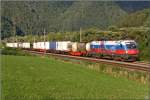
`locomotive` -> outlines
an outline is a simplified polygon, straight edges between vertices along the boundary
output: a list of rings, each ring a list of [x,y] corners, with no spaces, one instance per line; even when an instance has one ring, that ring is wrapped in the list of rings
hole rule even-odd
[[[86,49],[89,51],[86,53],[94,55],[93,54],[95,55],[93,56],[97,56],[101,58],[108,58],[118,60],[130,61],[134,61],[137,60],[139,52],[139,50],[137,48],[137,43],[133,40],[121,40],[117,41],[93,41],[89,44],[87,44],[87,47],[91,49]]]
[[[133,40],[119,40],[115,41],[93,41],[86,43],[77,42],[65,41],[50,41],[42,42],[28,43],[30,42],[22,43],[6,43],[6,46],[9,47],[19,48],[26,49],[30,49],[43,52],[44,51],[53,53],[66,54],[72,55],[75,56],[84,56],[100,58],[111,59],[125,61],[136,61],[138,58],[139,51],[137,47],[137,43]]]

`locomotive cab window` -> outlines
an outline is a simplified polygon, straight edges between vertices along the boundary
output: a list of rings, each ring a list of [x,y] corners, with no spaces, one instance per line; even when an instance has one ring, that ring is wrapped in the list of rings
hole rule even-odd
[[[126,45],[127,49],[136,49],[137,47],[135,43],[133,42],[127,42]]]
[[[116,49],[120,49],[123,50],[124,48],[125,47],[121,44],[117,44],[116,47]]]

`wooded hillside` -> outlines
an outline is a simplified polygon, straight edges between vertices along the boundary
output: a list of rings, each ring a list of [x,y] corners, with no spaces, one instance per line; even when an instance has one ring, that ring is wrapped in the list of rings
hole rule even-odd
[[[126,12],[121,9],[120,8],[116,3],[112,2],[78,2],[72,2],[74,1],[66,2],[64,1],[60,2],[52,1],[48,1],[40,2],[42,1],[37,2],[33,1],[25,1],[23,2],[19,1],[13,2],[15,1],[3,1],[2,4],[2,15],[1,13],[2,21],[2,28],[1,32],[2,34],[2,38],[6,37],[13,36],[14,32],[17,35],[41,34],[42,34],[43,30],[43,28],[45,28],[47,32],[58,32],[75,31],[79,31],[80,27],[84,29],[86,29],[94,27],[98,28],[105,29],[110,25],[114,24],[115,23],[124,16],[126,15]]]

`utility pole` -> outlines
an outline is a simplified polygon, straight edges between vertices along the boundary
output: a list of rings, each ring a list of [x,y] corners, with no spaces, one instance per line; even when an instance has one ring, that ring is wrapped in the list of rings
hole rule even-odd
[[[82,31],[83,19],[83,7],[81,7],[81,22],[80,26],[81,24],[80,29],[80,42],[82,42]]]
[[[35,42],[35,35],[34,37],[34,44]]]
[[[15,19],[14,17],[13,20],[13,42],[15,42],[16,32],[16,28],[15,25],[16,27]]]
[[[45,41],[45,35],[46,31],[45,33],[45,27],[44,30],[44,43]]]
[[[16,41],[17,42],[18,42],[17,35],[15,35]]]
[[[82,28],[80,26],[80,42],[82,42]]]
[[[45,34],[46,32],[44,27],[44,55],[46,53],[46,49],[45,40]]]

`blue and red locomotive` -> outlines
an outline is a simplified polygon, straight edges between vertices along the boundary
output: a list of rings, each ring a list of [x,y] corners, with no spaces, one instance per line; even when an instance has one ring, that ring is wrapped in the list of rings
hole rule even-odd
[[[91,55],[97,56],[103,58],[108,58],[120,60],[126,60],[130,61],[129,60],[133,61],[137,60],[139,52],[139,50],[137,48],[137,43],[133,40],[120,40],[118,41],[93,41],[89,43],[86,44],[86,48],[88,49],[86,49],[88,54]]]

